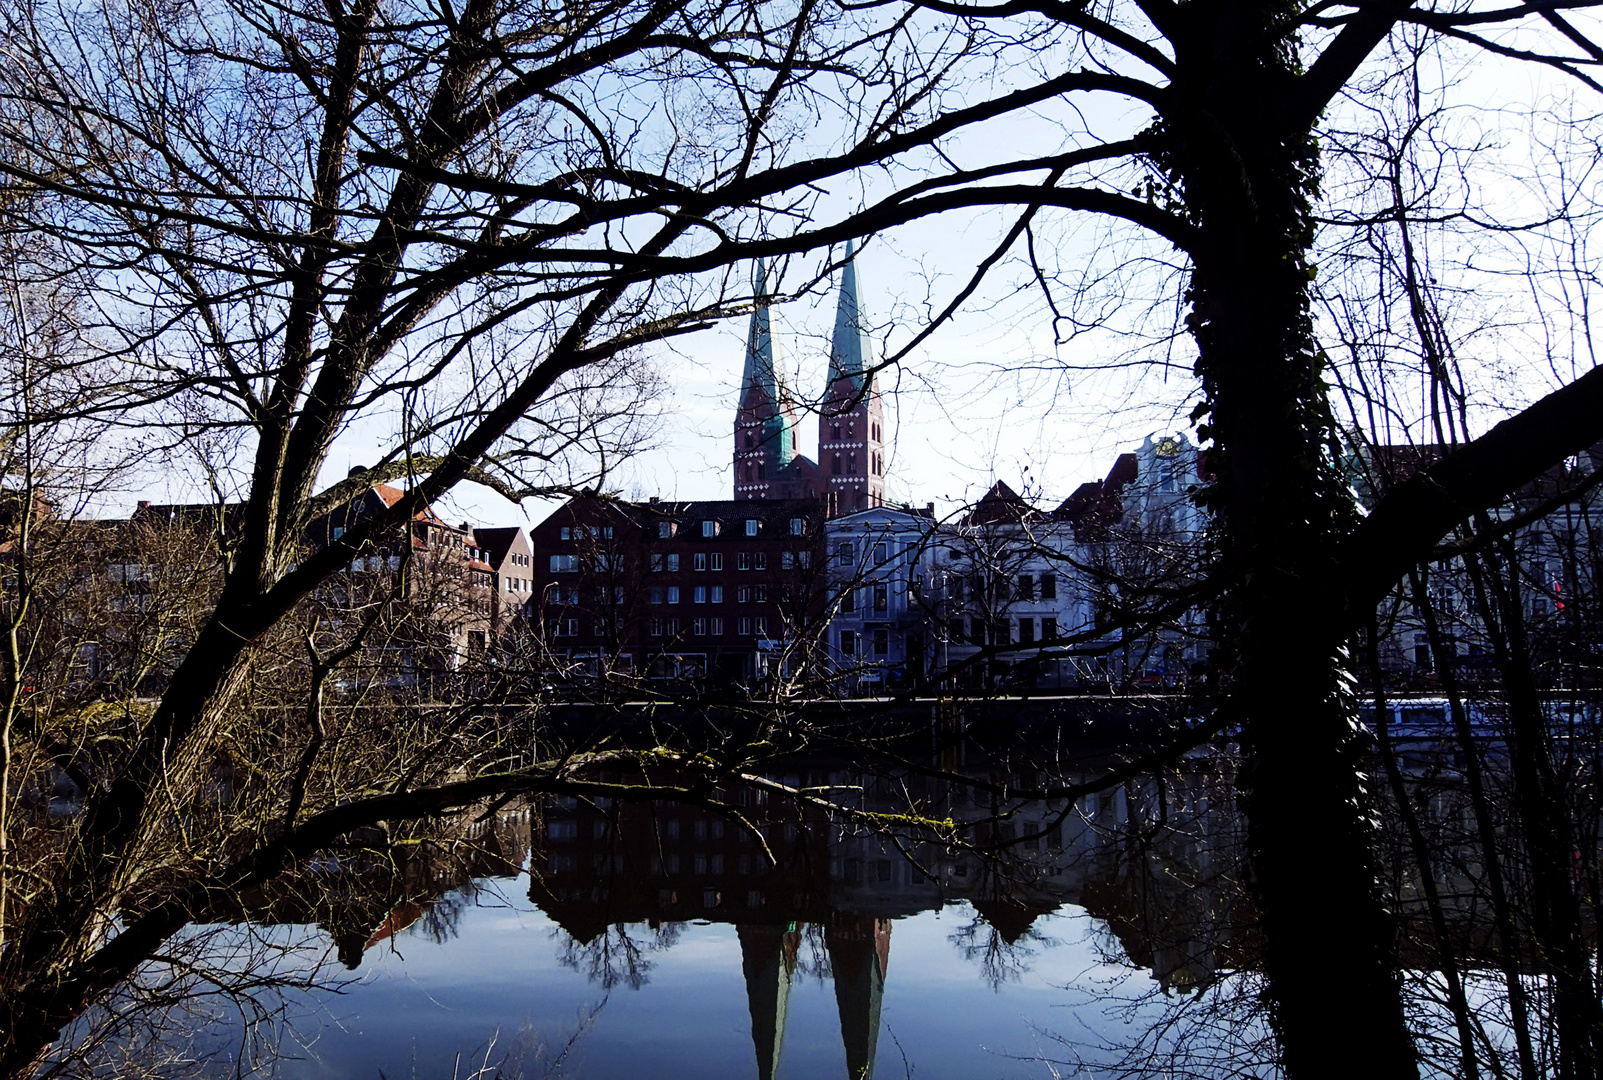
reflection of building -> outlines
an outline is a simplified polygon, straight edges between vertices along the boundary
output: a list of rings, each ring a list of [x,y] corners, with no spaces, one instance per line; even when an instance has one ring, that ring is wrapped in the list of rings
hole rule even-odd
[[[759,1080],[773,1080],[781,1057],[791,988],[796,972],[800,932],[792,926],[781,927],[770,925],[749,924],[738,927],[737,933],[741,945],[743,973],[746,985]]]
[[[1004,980],[1039,939],[1034,923],[1067,904],[1082,904],[1112,927],[1130,955],[1148,962],[1163,985],[1190,986],[1207,980],[1215,962],[1236,958],[1215,939],[1233,940],[1234,874],[1228,779],[1207,766],[1169,778],[1164,787],[1136,782],[1065,805],[1033,804],[975,788],[908,775],[876,779],[843,762],[807,761],[774,778],[791,786],[863,789],[861,809],[892,813],[912,801],[934,814],[974,823],[965,834],[971,848],[911,843],[905,856],[887,836],[802,814],[759,789],[719,791],[714,797],[755,825],[778,861],[769,867],[756,840],[713,809],[668,803],[589,806],[576,800],[552,799],[535,834],[530,899],[596,956],[626,924],[662,925],[701,919],[737,927],[758,1077],[773,1077],[783,1051],[790,996],[805,953],[827,958],[850,1075],[870,1076],[879,1039],[879,1014],[888,972],[891,920],[967,900],[980,916],[960,947],[988,979]],[[998,789],[1066,782],[1012,766],[971,765],[963,773]]]
[[[465,894],[471,895],[477,878],[516,876],[529,845],[529,811],[512,809],[486,819],[472,812],[432,827],[427,843],[388,848],[379,830],[364,830],[349,839],[375,844],[372,850],[355,849],[337,856],[328,853],[249,891],[221,896],[198,922],[237,922],[247,919],[256,925],[315,924],[327,931],[345,968],[356,970],[370,950],[380,947],[420,922],[436,937],[448,936]]]
[[[880,1026],[880,1013],[889,958],[891,924],[888,919],[838,919],[826,928],[825,938],[833,979],[850,1080],[868,1080],[872,1076]]]

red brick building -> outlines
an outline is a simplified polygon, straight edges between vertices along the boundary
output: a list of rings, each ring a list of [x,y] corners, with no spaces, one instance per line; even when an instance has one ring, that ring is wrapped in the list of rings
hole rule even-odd
[[[534,582],[529,611],[544,649],[575,679],[612,672],[659,680],[751,682],[783,672],[798,672],[809,666],[824,614],[824,503],[818,499],[626,503],[578,497],[531,530]]]
[[[757,287],[759,304],[752,316],[734,430],[734,497],[740,500],[824,498],[830,517],[884,505],[887,457],[883,410],[873,359],[873,343],[861,304],[852,249],[849,243],[841,281],[825,388],[818,401],[819,455],[817,462],[797,452],[797,419],[781,336],[765,301],[766,273],[760,272]]]

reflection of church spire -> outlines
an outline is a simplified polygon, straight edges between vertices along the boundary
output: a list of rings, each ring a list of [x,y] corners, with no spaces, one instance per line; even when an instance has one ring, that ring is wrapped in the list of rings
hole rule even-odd
[[[773,1080],[780,1060],[788,1010],[788,1000],[800,935],[795,929],[756,925],[747,925],[736,928],[742,950],[743,969],[747,991],[759,1080]]]
[[[887,968],[891,925],[890,920],[840,915],[826,931],[825,940],[831,966],[850,1080],[871,1080],[875,1058],[885,977]]]

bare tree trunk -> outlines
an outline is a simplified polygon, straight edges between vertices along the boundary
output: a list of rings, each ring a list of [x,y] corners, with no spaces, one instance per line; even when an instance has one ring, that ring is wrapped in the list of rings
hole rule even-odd
[[[1216,15],[1195,14],[1192,30],[1206,62],[1193,82],[1183,62],[1175,93],[1189,103],[1153,131],[1198,223],[1190,315],[1209,420],[1198,433],[1215,441],[1207,463],[1217,479],[1205,497],[1215,516],[1228,592],[1216,615],[1228,678],[1228,707],[1239,720],[1246,761],[1239,781],[1248,827],[1250,882],[1262,913],[1269,1013],[1291,1077],[1415,1077],[1416,1057],[1402,1011],[1394,927],[1383,904],[1362,773],[1339,563],[1349,501],[1330,460],[1332,426],[1308,309],[1311,200],[1318,183],[1317,149],[1306,130],[1287,132],[1275,110],[1295,78],[1295,57],[1263,38],[1232,39],[1231,19],[1271,26],[1280,8],[1267,4],[1237,4]]]

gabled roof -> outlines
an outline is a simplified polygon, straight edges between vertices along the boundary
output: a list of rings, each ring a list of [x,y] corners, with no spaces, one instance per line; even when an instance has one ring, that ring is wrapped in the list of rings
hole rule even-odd
[[[506,558],[511,548],[523,531],[521,527],[481,527],[473,530],[474,544],[488,554],[488,562],[494,567],[499,568]]]
[[[1135,453],[1120,454],[1104,480],[1083,483],[1051,513],[1054,520],[1068,521],[1081,541],[1099,539],[1104,530],[1119,523],[1124,517],[1123,488],[1137,480],[1139,472],[1139,459]]]
[[[1003,481],[997,481],[990,490],[964,519],[964,525],[984,525],[1006,523],[1016,524],[1041,518],[1040,513]]]
[[[245,503],[215,503],[157,504],[141,500],[130,519],[130,523],[149,524],[182,524],[197,528],[220,529],[232,534],[244,526]]]

